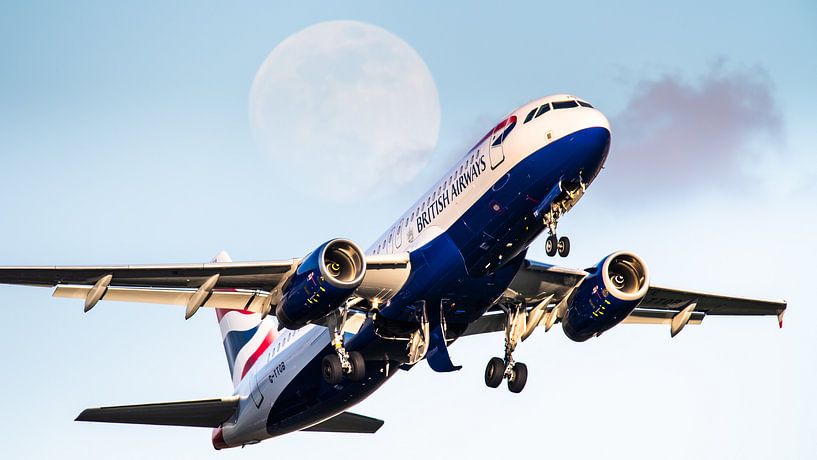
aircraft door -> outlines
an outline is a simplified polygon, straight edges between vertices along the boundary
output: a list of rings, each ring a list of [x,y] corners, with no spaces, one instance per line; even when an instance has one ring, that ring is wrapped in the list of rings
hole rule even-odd
[[[505,139],[511,132],[515,126],[517,118],[513,115],[498,124],[489,137],[487,146],[489,153],[491,168],[493,170],[504,161],[504,143]]]
[[[257,372],[254,379],[255,381],[251,393],[251,397],[256,407],[260,408],[261,405],[264,399],[264,395],[261,387],[265,379],[261,372]]]
[[[501,139],[503,132],[502,128],[498,130],[491,135],[489,139],[488,146],[490,161],[491,169],[494,169],[500,164],[504,161],[504,154]]]

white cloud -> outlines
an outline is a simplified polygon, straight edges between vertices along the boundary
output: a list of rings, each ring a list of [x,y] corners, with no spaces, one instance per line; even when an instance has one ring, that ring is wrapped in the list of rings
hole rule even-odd
[[[757,184],[758,179],[768,180],[765,166],[786,163],[787,155],[783,123],[769,77],[761,67],[730,69],[722,62],[717,62],[705,73],[691,82],[676,74],[667,74],[655,79],[644,79],[637,83],[631,98],[621,112],[612,117],[613,141],[604,181],[612,183],[618,195],[639,196],[643,199],[699,192],[749,190]]]

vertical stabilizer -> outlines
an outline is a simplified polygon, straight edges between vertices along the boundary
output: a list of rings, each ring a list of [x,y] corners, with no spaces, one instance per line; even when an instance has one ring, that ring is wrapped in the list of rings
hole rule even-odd
[[[233,383],[237,387],[242,378],[246,375],[260,357],[274,341],[278,334],[277,321],[272,314],[262,321],[261,314],[247,311],[215,308],[215,310]],[[221,251],[211,262],[224,263],[233,261],[225,251]]]

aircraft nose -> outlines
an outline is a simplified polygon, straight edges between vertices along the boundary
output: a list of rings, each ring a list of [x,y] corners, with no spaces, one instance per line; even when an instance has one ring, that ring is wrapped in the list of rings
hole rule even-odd
[[[573,145],[571,149],[573,156],[573,170],[577,175],[576,179],[581,179],[583,182],[588,183],[593,180],[600,170],[606,160],[610,144],[610,132],[608,127],[604,126],[592,126],[594,127],[585,128],[573,134],[571,141]]]

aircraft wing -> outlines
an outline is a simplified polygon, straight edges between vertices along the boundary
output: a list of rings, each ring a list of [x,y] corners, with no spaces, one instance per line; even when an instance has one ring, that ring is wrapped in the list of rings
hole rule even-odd
[[[736,297],[651,285],[645,297],[638,306],[623,322],[633,324],[666,324],[671,326],[671,332],[674,337],[686,324],[700,324],[707,315],[743,316],[776,316],[781,328],[783,315],[787,306],[786,302]],[[560,267],[533,261],[526,260],[506,292],[506,298],[521,300],[531,307],[552,296],[546,311],[551,312],[581,281],[588,273],[584,271]],[[504,328],[504,314],[494,309],[469,326],[464,335],[476,334],[500,331]],[[678,323],[683,318],[683,324]]]
[[[268,311],[275,289],[297,269],[300,259],[277,261],[247,262],[217,262],[193,264],[83,266],[15,266],[0,267],[0,284],[54,287],[53,296],[84,299],[86,312],[100,300],[151,303],[188,306],[188,317],[200,307],[239,309],[262,313]],[[395,270],[408,271],[408,254],[397,254],[386,256],[367,256],[367,271],[361,290],[376,290],[384,271]]]

